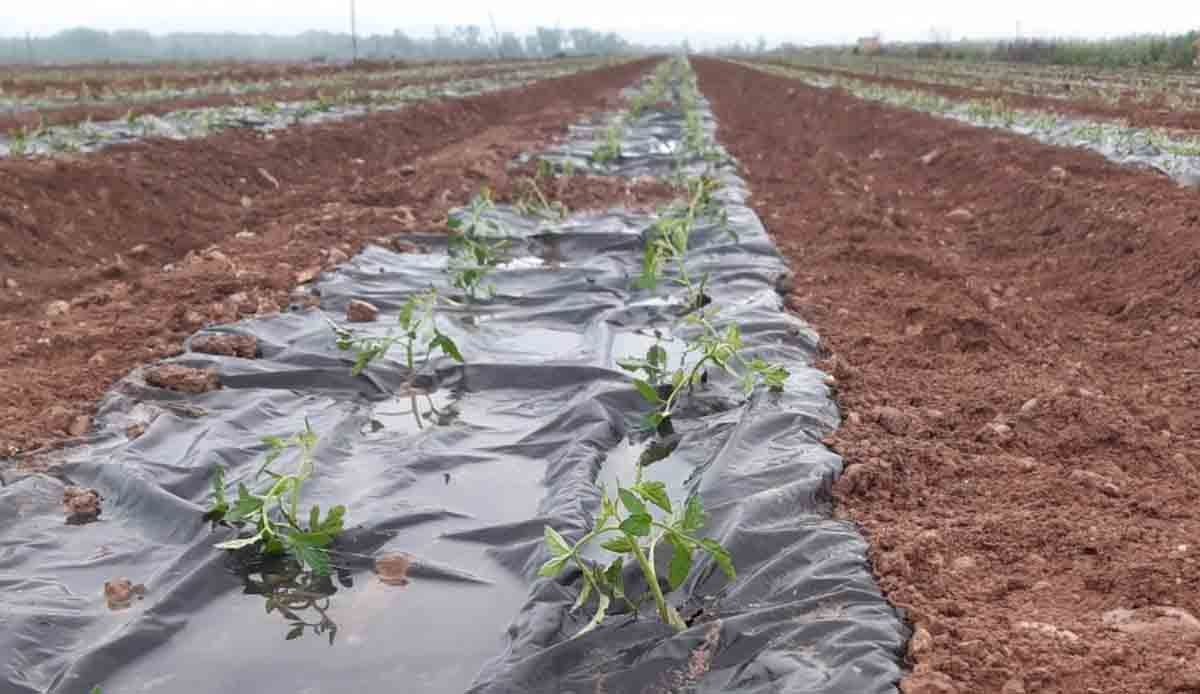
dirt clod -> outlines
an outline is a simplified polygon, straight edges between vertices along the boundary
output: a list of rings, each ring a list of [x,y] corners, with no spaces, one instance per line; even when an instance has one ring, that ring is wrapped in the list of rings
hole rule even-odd
[[[406,586],[409,582],[407,575],[413,559],[411,555],[404,553],[392,553],[376,557],[374,564],[375,572],[379,577],[380,581],[388,585],[399,586]]]
[[[258,346],[257,339],[251,335],[245,335],[222,333],[203,333],[193,337],[190,343],[191,352],[237,357],[251,359],[257,356]]]
[[[152,386],[180,392],[199,394],[219,389],[220,385],[217,372],[213,369],[188,367],[176,364],[165,364],[150,367],[145,370],[145,381]]]
[[[88,488],[87,489],[75,486],[68,486],[64,488],[62,502],[68,525],[81,525],[97,521],[102,512],[101,505],[102,498],[97,490]]]
[[[141,600],[146,595],[146,587],[142,584],[134,584],[129,578],[119,578],[104,582],[104,595],[108,608],[114,610],[127,609],[135,599]]]
[[[378,316],[379,310],[376,306],[366,301],[356,299],[349,302],[346,313],[346,319],[350,322],[372,322],[376,320]]]

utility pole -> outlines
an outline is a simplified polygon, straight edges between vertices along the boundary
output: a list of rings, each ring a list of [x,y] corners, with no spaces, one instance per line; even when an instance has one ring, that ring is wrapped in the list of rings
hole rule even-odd
[[[489,19],[493,30],[495,45],[496,55],[498,59],[503,57],[501,53],[501,41],[494,18],[493,12],[489,11]]]
[[[350,0],[350,15],[352,46],[352,64],[356,64],[358,59],[357,35],[356,28],[356,15],[355,0]]]

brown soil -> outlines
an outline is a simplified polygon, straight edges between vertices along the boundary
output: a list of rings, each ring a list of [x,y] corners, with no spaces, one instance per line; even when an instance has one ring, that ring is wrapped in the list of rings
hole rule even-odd
[[[515,156],[566,133],[566,125],[617,101],[617,92],[649,69],[651,61],[640,61],[477,97],[416,105],[405,110],[265,135],[234,130],[202,141],[141,143],[75,159],[0,162],[0,449],[0,454],[47,445],[81,433],[79,420],[113,382],[138,365],[178,352],[185,337],[204,325],[277,310],[288,304],[289,290],[372,240],[385,244],[404,232],[442,228],[448,210],[467,201],[484,184],[504,192],[516,185],[507,166]],[[572,210],[602,204],[646,205],[662,201],[662,186],[621,185],[576,176],[560,196]]]
[[[723,142],[743,163],[757,209],[797,274],[790,305],[824,335],[846,422],[831,441],[849,465],[836,487],[837,513],[858,522],[871,544],[872,565],[889,600],[905,610],[917,629],[908,652],[914,669],[901,688],[911,693],[1097,693],[1200,692],[1200,621],[1200,367],[1200,221],[1195,194],[1156,174],[1118,167],[1095,155],[855,99],[841,90],[822,90],[724,62],[695,60],[701,87],[713,102]]]
[[[181,88],[228,82],[267,81],[281,79],[299,79],[347,74],[378,72],[419,66],[441,64],[468,65],[480,63],[456,62],[361,61],[353,66],[342,63],[291,62],[118,63],[30,66],[13,66],[6,70],[0,70],[0,88],[7,94],[18,96],[40,95],[60,91],[78,92],[84,84],[94,93],[104,89],[139,90],[147,86]]]
[[[1200,130],[1200,112],[1172,109],[1163,105],[1141,104],[1132,101],[1132,92],[1126,95],[1124,103],[1113,105],[1093,100],[1069,100],[1018,94],[1002,91],[968,88],[900,78],[873,75],[861,72],[811,66],[798,66],[782,61],[767,60],[763,63],[797,68],[818,74],[850,77],[868,83],[930,92],[955,100],[997,99],[1012,108],[1036,110],[1107,120],[1124,120],[1136,127],[1162,127],[1180,130]]]
[[[31,129],[44,125],[50,126],[81,123],[89,119],[96,121],[120,120],[128,116],[159,115],[174,111],[268,102],[314,100],[322,96],[335,96],[343,89],[352,88],[360,91],[395,89],[399,87],[442,83],[460,79],[488,77],[510,72],[517,68],[500,68],[485,66],[465,67],[434,77],[413,77],[390,80],[373,80],[363,79],[335,87],[290,87],[243,94],[216,94],[204,96],[173,98],[147,102],[131,102],[80,106],[16,112],[0,115],[0,133],[24,128]]]

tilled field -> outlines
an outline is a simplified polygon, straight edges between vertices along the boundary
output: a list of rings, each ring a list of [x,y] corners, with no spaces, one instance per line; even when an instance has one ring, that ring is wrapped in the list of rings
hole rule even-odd
[[[74,158],[0,162],[0,311],[0,451],[28,450],[86,432],[96,400],[114,380],[138,364],[180,351],[182,339],[203,325],[286,308],[291,288],[357,251],[365,241],[444,223],[447,211],[469,199],[481,185],[490,185],[502,193],[514,186],[506,166],[516,154],[561,133],[572,120],[607,103],[649,65],[643,62],[598,70],[494,94],[429,104],[321,126],[294,128],[268,138],[254,132],[230,131],[203,140],[138,144]],[[562,191],[568,206],[655,199],[657,188],[580,181]]]
[[[1074,95],[1069,91],[1055,96],[1047,96],[1021,93],[989,86],[993,81],[989,80],[981,84],[968,86],[940,83],[930,79],[919,79],[906,76],[876,74],[866,65],[856,69],[834,68],[817,65],[798,64],[784,60],[766,60],[766,64],[792,65],[817,74],[831,75],[851,75],[855,79],[874,84],[926,91],[950,98],[963,100],[982,99],[994,100],[1013,108],[1041,110],[1060,114],[1123,121],[1139,127],[1162,127],[1187,131],[1194,131],[1200,128],[1200,114],[1193,108],[1176,108],[1164,103],[1164,96],[1158,93],[1144,98],[1137,89],[1131,89],[1120,98],[1108,101],[1090,96]]]
[[[0,555],[10,614],[0,609],[0,643],[15,644],[5,681],[39,692],[95,682],[200,691],[214,682],[404,681],[416,691],[533,692],[801,691],[960,694],[1200,692],[1198,551],[1200,260],[1194,190],[1093,154],[867,101],[727,61],[631,62],[511,89],[268,133],[234,129],[200,140],[122,145],[89,155],[0,161],[0,503]],[[308,550],[288,544],[289,572],[240,552],[256,540],[203,521],[237,518],[249,495],[220,510],[225,478],[251,480],[264,446],[300,449],[314,476]],[[434,337],[423,360],[385,355],[425,296]],[[490,291],[454,265],[472,254],[497,272]],[[671,550],[656,561],[633,550],[661,529]],[[260,656],[210,674],[230,644]],[[603,548],[606,570],[585,542],[622,515]],[[337,632],[354,654],[319,663]],[[268,598],[265,621],[244,610],[256,596]],[[475,231],[491,225],[507,240],[494,246]],[[486,257],[500,248],[516,249],[502,265]],[[632,604],[624,587],[657,595]],[[261,439],[288,425],[295,439]],[[280,627],[296,645],[274,648]]]
[[[700,82],[721,125],[719,138],[743,164],[756,208],[796,271],[791,305],[824,336],[845,420],[832,442],[850,466],[835,488],[839,513],[860,523],[872,543],[874,569],[890,601],[905,609],[917,630],[908,648],[913,671],[901,686],[905,692],[1177,692],[1200,690],[1200,672],[1192,658],[1200,632],[1197,566],[1198,378],[1197,278],[1200,274],[1195,194],[1155,174],[1117,167],[1087,152],[1043,146],[1018,136],[963,126],[712,60],[695,60]]]

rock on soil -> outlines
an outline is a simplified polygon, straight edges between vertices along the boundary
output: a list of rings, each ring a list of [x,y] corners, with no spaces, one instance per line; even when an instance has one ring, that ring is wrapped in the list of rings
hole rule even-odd
[[[237,357],[251,359],[257,356],[258,349],[257,340],[254,336],[219,333],[203,333],[193,337],[190,343],[191,352]]]
[[[396,586],[404,586],[408,584],[407,574],[412,562],[412,556],[405,553],[391,553],[376,558],[374,564],[375,572],[384,584]]]
[[[62,501],[67,524],[72,525],[81,525],[96,521],[101,513],[101,504],[102,498],[96,489],[86,489],[75,486],[68,486],[64,488]]]
[[[217,371],[210,369],[187,367],[176,364],[165,364],[147,368],[145,372],[145,382],[152,386],[180,392],[197,394],[217,390],[220,386]]]
[[[124,609],[130,606],[134,599],[142,599],[147,591],[143,584],[133,584],[129,578],[119,578],[104,582],[104,595],[108,608],[115,610]]]
[[[371,303],[361,300],[356,299],[351,301],[347,307],[347,312],[346,317],[349,322],[373,322],[378,318],[379,309]]]
[[[1134,610],[1126,609],[1114,609],[1102,614],[1102,622],[1111,629],[1135,636],[1145,636],[1161,634],[1191,642],[1200,642],[1200,620],[1185,610],[1168,606],[1151,606]]]

